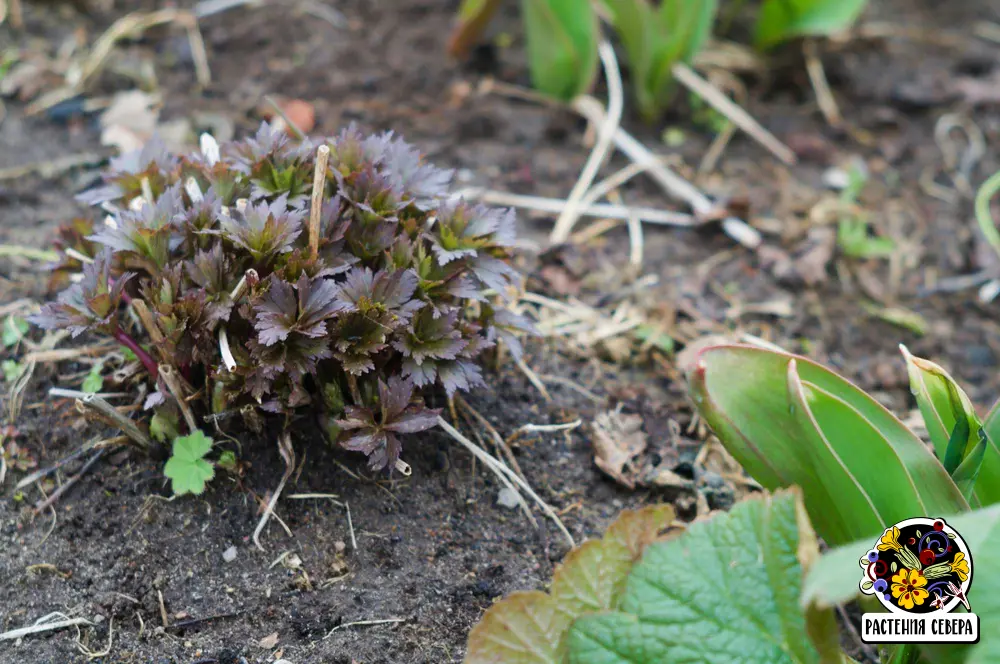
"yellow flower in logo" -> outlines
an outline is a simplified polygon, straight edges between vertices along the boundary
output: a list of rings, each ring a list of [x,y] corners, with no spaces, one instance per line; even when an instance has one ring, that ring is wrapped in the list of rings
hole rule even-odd
[[[957,573],[962,582],[966,581],[969,575],[969,566],[964,553],[958,551],[950,565],[951,571]]]
[[[907,610],[912,610],[915,605],[922,605],[924,601],[929,595],[928,591],[923,587],[927,585],[927,580],[919,570],[903,568],[892,578],[892,596],[896,599],[899,606]]]
[[[898,539],[900,535],[900,531],[898,527],[892,527],[891,529],[887,529],[881,538],[877,548],[881,551],[886,551],[891,549],[896,551],[900,551],[900,545]]]

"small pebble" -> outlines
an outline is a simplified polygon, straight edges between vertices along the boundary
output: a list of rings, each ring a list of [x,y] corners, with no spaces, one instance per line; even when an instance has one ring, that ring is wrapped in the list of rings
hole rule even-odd
[[[518,498],[516,492],[508,488],[502,488],[498,494],[497,500],[497,504],[502,507],[512,509],[516,508],[519,504]]]
[[[346,543],[342,541],[338,541],[334,543],[334,548],[337,554],[345,552],[346,547]]]
[[[824,186],[837,191],[845,189],[850,183],[850,175],[844,169],[834,167],[826,170],[822,175],[822,181]]]
[[[224,562],[229,563],[235,560],[237,556],[237,550],[235,546],[232,546],[224,551],[222,555]]]

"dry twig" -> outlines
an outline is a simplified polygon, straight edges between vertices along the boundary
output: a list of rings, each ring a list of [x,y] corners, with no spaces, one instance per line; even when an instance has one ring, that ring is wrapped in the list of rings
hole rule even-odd
[[[264,552],[264,548],[261,544],[259,537],[269,519],[273,515],[273,511],[283,489],[295,468],[295,455],[292,447],[290,433],[284,432],[279,439],[278,444],[280,453],[286,465],[285,471],[278,486],[267,503],[264,511],[254,531],[252,539],[257,548]]]
[[[557,220],[550,236],[550,241],[554,243],[565,242],[579,217],[578,209],[605,159],[612,144],[615,133],[620,123],[624,102],[624,95],[621,77],[613,47],[609,42],[605,41],[600,44],[599,50],[608,86],[608,109],[603,121],[599,126],[597,141],[568,199],[567,204]]]
[[[442,418],[438,416],[438,426],[456,441],[462,445],[487,466],[496,474],[504,474],[521,489],[530,496],[548,517],[553,521],[572,547],[576,546],[575,541],[555,511],[537,495],[531,487],[515,473],[505,465],[497,460],[463,435]]]
[[[683,63],[676,63],[671,70],[675,78],[686,87],[697,94],[717,111],[726,117],[766,148],[780,160],[789,165],[794,165],[797,161],[795,153],[767,130],[741,107],[736,104],[714,86]]]

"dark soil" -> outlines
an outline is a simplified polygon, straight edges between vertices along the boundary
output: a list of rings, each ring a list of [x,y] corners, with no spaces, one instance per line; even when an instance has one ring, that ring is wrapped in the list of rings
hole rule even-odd
[[[223,475],[204,496],[167,502],[161,464],[135,455],[109,454],[51,509],[33,517],[29,506],[41,497],[33,486],[16,493],[17,471],[0,488],[0,631],[21,627],[55,611],[100,621],[95,627],[37,635],[0,649],[0,662],[86,662],[77,645],[108,653],[98,662],[267,662],[281,657],[297,664],[461,662],[467,631],[496,598],[513,590],[543,587],[568,547],[549,522],[536,531],[520,513],[497,505],[498,482],[441,433],[414,436],[403,452],[414,473],[405,481],[369,481],[359,458],[331,450],[307,419],[296,424],[294,446],[301,464],[276,509],[291,537],[272,518],[259,552],[250,540],[264,498],[285,470],[272,436],[238,432],[250,467],[240,481]],[[958,36],[956,44],[915,37],[857,40],[827,52],[823,61],[851,133],[830,128],[819,113],[796,49],[789,49],[764,78],[747,77],[750,112],[801,154],[798,167],[783,167],[745,136],[737,135],[703,188],[750,210],[748,218],[765,232],[765,251],[755,253],[738,247],[716,228],[697,232],[647,227],[644,271],[661,276],[647,298],[678,314],[676,335],[682,342],[700,333],[748,332],[833,365],[904,416],[912,407],[897,343],[947,366],[984,408],[1000,391],[996,305],[979,304],[974,289],[935,294],[938,280],[996,266],[975,236],[969,198],[943,203],[919,184],[925,172],[950,187],[933,127],[944,113],[963,113],[977,123],[990,146],[1000,138],[996,107],[969,108],[946,92],[955,78],[1000,76],[1000,46],[971,36],[976,21],[1000,21],[1000,5],[985,1],[943,4],[924,0],[894,0],[874,9],[872,19],[900,21],[933,37]],[[331,133],[352,120],[370,129],[395,129],[466,180],[503,190],[566,197],[587,156],[582,127],[574,118],[538,105],[474,91],[484,75],[526,85],[522,46],[481,48],[465,65],[449,61],[442,48],[456,4],[422,0],[347,0],[336,4],[348,24],[338,28],[303,11],[306,3],[274,3],[213,16],[202,23],[214,78],[209,90],[197,93],[185,41],[170,30],[153,31],[131,48],[154,54],[167,120],[208,111],[225,114],[242,134],[259,122],[253,112],[265,93],[300,98],[315,103],[318,133]],[[505,436],[524,424],[587,420],[616,404],[642,415],[658,461],[690,477],[700,442],[676,432],[692,415],[671,363],[635,362],[626,368],[599,358],[576,358],[554,342],[528,346],[528,364],[539,373],[570,377],[607,401],[600,404],[553,383],[549,402],[511,364],[504,364],[469,401]],[[694,518],[697,501],[688,493],[624,490],[593,466],[588,427],[525,438],[514,449],[531,484],[556,508],[577,540],[598,534],[622,508],[660,500],[675,501],[682,518]],[[780,267],[782,255],[800,256],[810,247],[808,212],[823,194],[821,172],[856,155],[872,173],[861,202],[875,228],[909,248],[896,262],[839,258],[821,263],[816,284]],[[45,247],[58,223],[82,212],[70,195],[94,182],[96,169],[77,169],[51,180],[32,176],[0,181],[0,242]],[[71,402],[45,398],[47,388],[88,367],[67,361],[38,367],[16,426],[20,442],[46,467],[106,430],[78,427]],[[9,102],[0,129],[0,170],[101,149],[96,121],[23,116],[21,105]],[[0,43],[52,49],[77,29],[93,38],[127,10],[154,3],[118,3],[108,12],[28,2],[24,33],[0,26]],[[590,303],[619,286],[629,241],[619,228],[560,263]],[[652,147],[667,124],[685,130],[684,161],[695,168],[712,137],[691,122],[683,98],[675,115],[654,130],[629,117],[626,125]],[[14,257],[0,261],[0,299],[47,298],[44,274]],[[929,323],[923,336],[873,317],[862,302],[915,310]],[[565,284],[543,268],[552,258],[525,257],[530,289],[559,297]],[[624,190],[629,203],[672,207],[654,187],[640,178]],[[733,306],[791,301],[791,315],[733,314]],[[968,175],[974,186],[1000,166],[1000,158],[988,151]],[[522,217],[523,236],[543,243],[551,223]],[[350,506],[356,549],[345,511],[326,498],[290,499],[302,493],[335,494]],[[519,35],[516,12],[510,9],[494,30]],[[265,650],[258,642],[276,632],[277,646]],[[709,507],[725,507],[728,497],[715,495]],[[233,545],[238,556],[224,563],[222,553]]]

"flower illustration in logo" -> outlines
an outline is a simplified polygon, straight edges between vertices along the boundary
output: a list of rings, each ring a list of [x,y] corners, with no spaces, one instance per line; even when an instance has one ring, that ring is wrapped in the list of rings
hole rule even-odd
[[[900,529],[896,527],[893,527],[886,530],[886,531],[881,538],[877,547],[879,551],[887,551],[891,550],[895,551],[899,551],[901,547],[899,543]]]
[[[909,569],[903,567],[892,579],[891,591],[899,606],[907,610],[913,609],[915,605],[922,605],[929,594],[926,588],[927,580],[919,570]]]
[[[967,581],[970,571],[968,562],[965,558],[965,554],[961,552],[958,552],[950,563],[950,567],[951,571],[957,574],[961,582]]]
[[[862,592],[876,597],[884,607],[895,613],[922,614],[953,611],[960,606],[967,606],[967,595],[973,575],[973,565],[969,549],[959,534],[941,519],[913,518],[889,526],[859,563],[864,571],[860,586]]]

